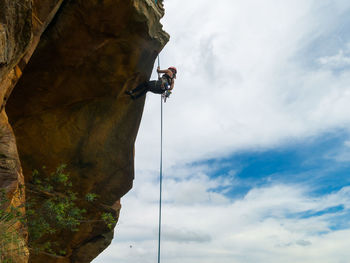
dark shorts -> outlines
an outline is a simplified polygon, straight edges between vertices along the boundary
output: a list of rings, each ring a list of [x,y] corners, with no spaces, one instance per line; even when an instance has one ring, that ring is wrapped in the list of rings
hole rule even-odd
[[[161,81],[159,80],[157,81],[153,80],[155,81],[150,81],[148,82],[148,86],[150,91],[157,94],[161,94],[164,93],[165,90],[162,89]]]

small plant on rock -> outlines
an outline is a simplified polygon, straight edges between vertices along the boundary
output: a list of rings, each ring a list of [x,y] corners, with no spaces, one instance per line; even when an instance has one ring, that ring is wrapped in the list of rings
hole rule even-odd
[[[61,231],[69,231],[73,232],[77,231],[81,223],[86,222],[93,222],[100,221],[105,223],[108,228],[112,229],[116,222],[112,214],[108,212],[101,215],[101,219],[97,220],[87,220],[86,215],[86,209],[81,207],[83,203],[95,202],[99,196],[93,193],[88,193],[83,198],[73,191],[73,185],[70,179],[69,174],[65,172],[66,165],[61,165],[55,171],[44,177],[36,170],[32,173],[32,178],[26,186],[27,198],[25,205],[15,206],[8,206],[8,208],[4,208],[9,201],[6,197],[5,190],[0,191],[0,262],[7,263],[16,263],[19,255],[27,252],[27,246],[31,252],[36,253],[42,252],[57,255],[65,255],[66,251],[63,250],[49,237]],[[28,231],[28,239],[26,244],[24,237],[26,228]]]

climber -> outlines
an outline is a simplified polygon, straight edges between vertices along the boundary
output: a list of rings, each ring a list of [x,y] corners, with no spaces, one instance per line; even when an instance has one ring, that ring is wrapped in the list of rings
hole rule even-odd
[[[159,67],[157,69],[157,73],[165,73],[157,80],[155,80],[142,83],[132,90],[126,91],[125,93],[131,96],[132,99],[136,99],[144,95],[149,91],[150,91],[157,94],[163,94],[167,97],[169,97],[171,93],[171,91],[174,87],[174,79],[176,78],[177,70],[175,67],[169,67],[168,69],[162,70],[161,71]]]

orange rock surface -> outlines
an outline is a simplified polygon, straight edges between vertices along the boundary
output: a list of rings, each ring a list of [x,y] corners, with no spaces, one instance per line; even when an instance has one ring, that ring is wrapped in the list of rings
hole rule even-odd
[[[89,220],[97,220],[104,211],[112,211],[117,218],[120,210],[120,198],[131,189],[134,176],[134,144],[142,115],[144,99],[133,101],[123,93],[149,78],[157,55],[169,39],[168,34],[163,31],[159,21],[164,11],[160,0],[157,5],[151,0],[51,0],[45,1],[33,0],[31,7],[30,1],[7,0],[3,3],[23,13],[23,19],[12,32],[16,37],[9,42],[10,31],[6,28],[6,38],[3,42],[7,49],[14,47],[15,52],[7,52],[6,61],[2,62],[0,53],[0,102],[2,106],[0,125],[0,187],[10,189],[13,194],[22,179],[22,169],[25,182],[29,179],[33,169],[39,169],[44,165],[51,171],[61,164],[67,164],[75,189],[79,194],[94,193],[99,194],[98,204],[94,207],[87,207]],[[47,254],[30,255],[29,262],[42,263],[89,262],[108,246],[113,237],[113,232],[98,221],[82,224],[78,232],[60,233],[54,239],[69,253],[60,257]],[[0,12],[0,23],[4,29],[8,23],[2,19],[4,15]],[[1,165],[13,159],[11,168]],[[31,15],[31,24],[28,20],[28,9]],[[23,2],[29,3],[26,9],[22,6]],[[28,33],[25,28],[29,30],[31,36],[28,40]],[[15,1],[21,4],[13,7]]]

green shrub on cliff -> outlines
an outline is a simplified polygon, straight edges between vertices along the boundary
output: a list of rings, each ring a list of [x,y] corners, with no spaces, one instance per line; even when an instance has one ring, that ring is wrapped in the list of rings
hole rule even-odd
[[[93,202],[99,197],[95,194],[89,193],[84,197],[78,197],[77,193],[73,191],[73,185],[68,174],[64,172],[66,165],[61,165],[52,173],[48,176],[44,177],[37,171],[33,172],[32,178],[26,185],[27,197],[25,207],[21,206],[16,207],[12,206],[7,209],[3,209],[8,202],[4,190],[0,199],[0,262],[12,263],[16,263],[16,255],[25,253],[27,246],[33,253],[42,252],[58,255],[63,255],[67,253],[58,247],[57,243],[52,241],[51,235],[59,233],[61,231],[77,231],[79,226],[83,222],[94,222],[99,221],[103,222],[111,229],[116,222],[111,213],[103,213],[100,220],[87,220],[85,216],[86,210],[82,207],[84,203]],[[28,229],[28,243],[24,242],[24,229]],[[26,212],[24,214],[24,207]]]
[[[29,192],[30,199],[27,201],[26,210],[27,223],[29,235],[28,242],[30,248],[36,252],[43,251],[54,254],[58,253],[53,248],[56,244],[50,240],[49,236],[59,231],[64,230],[77,231],[80,224],[85,219],[84,214],[86,210],[80,207],[78,203],[77,193],[72,190],[72,183],[69,179],[69,175],[64,170],[66,165],[61,165],[56,170],[56,171],[45,177],[40,176],[39,172],[35,170],[31,180],[27,186],[27,192]]]
[[[26,243],[23,237],[24,237],[23,226],[19,220],[22,220],[23,218],[22,214],[19,208],[13,207],[9,207],[8,209],[4,209],[4,208],[8,202],[5,191],[2,188],[0,191],[0,262],[5,263],[12,263],[23,262],[23,257],[25,257],[27,253],[26,247]]]

